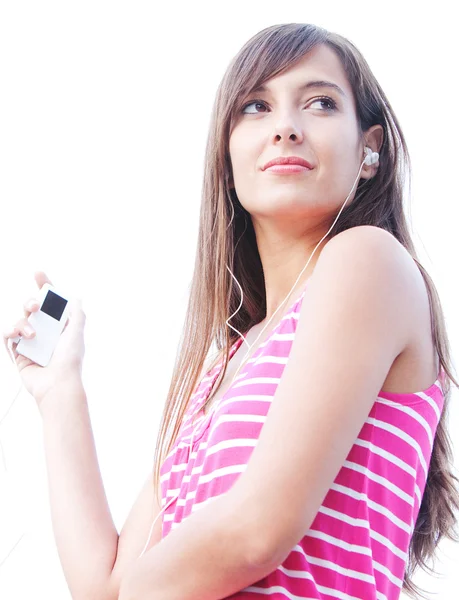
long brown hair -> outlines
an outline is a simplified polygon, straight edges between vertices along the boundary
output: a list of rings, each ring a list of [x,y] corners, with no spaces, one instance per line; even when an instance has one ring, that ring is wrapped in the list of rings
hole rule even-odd
[[[447,416],[452,382],[459,388],[453,375],[449,344],[442,307],[433,281],[418,260],[404,211],[403,190],[406,175],[411,189],[411,162],[403,133],[389,102],[359,50],[346,38],[313,25],[292,23],[272,26],[260,31],[248,41],[230,63],[218,89],[212,113],[206,149],[198,239],[195,266],[183,331],[161,422],[155,451],[154,484],[159,498],[160,486],[160,467],[174,444],[191,396],[205,369],[205,363],[213,344],[223,360],[223,369],[206,404],[217,391],[225,374],[230,348],[239,335],[225,324],[240,304],[240,294],[226,266],[230,267],[244,291],[244,303],[230,323],[244,333],[266,317],[266,301],[263,271],[250,214],[242,207],[230,184],[232,177],[229,150],[229,140],[233,125],[248,94],[264,82],[288,69],[320,43],[329,46],[340,59],[355,97],[358,123],[361,135],[373,125],[380,124],[384,130],[384,140],[379,152],[380,167],[371,179],[360,179],[353,202],[343,210],[329,238],[349,228],[362,225],[373,225],[389,231],[408,251],[423,275],[429,296],[433,339],[444,374],[443,383],[445,405],[436,433],[426,486],[411,542],[403,587],[412,597],[421,590],[412,582],[412,575],[418,566],[433,572],[426,562],[434,556],[438,542],[445,536],[457,541],[455,513],[459,508],[458,480],[453,473],[451,441],[447,429]]]

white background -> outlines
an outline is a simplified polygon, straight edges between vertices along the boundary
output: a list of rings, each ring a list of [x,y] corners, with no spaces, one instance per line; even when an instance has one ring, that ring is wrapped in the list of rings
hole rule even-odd
[[[184,320],[196,245],[206,137],[214,95],[229,62],[249,38],[269,25],[292,22],[313,23],[346,36],[362,51],[400,120],[413,160],[412,227],[420,258],[437,286],[445,313],[454,358],[459,348],[457,265],[458,250],[456,145],[458,140],[457,39],[451,3],[436,1],[424,14],[418,2],[231,2],[157,3],[142,1],[26,1],[3,2],[0,15],[0,149],[1,271],[0,320],[6,327],[22,316],[22,303],[37,292],[33,272],[44,269],[55,285],[82,299],[86,314],[84,378],[102,475],[114,520],[119,531],[152,465],[155,439]],[[10,410],[0,426],[0,564],[14,547],[0,570],[0,597],[10,600],[70,598],[59,562],[51,525],[40,415],[32,397],[23,391],[9,408],[21,383],[5,351],[0,357],[0,417]],[[439,566],[441,580],[419,574],[416,580],[440,600],[450,599],[459,584],[457,544],[442,543]],[[459,417],[457,392],[452,396],[451,429],[457,446]]]

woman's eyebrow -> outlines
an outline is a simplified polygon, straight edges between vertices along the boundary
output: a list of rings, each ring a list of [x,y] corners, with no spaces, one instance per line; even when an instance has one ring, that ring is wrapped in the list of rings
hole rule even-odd
[[[301,92],[308,89],[317,88],[332,88],[344,97],[346,97],[345,92],[336,84],[332,82],[324,80],[316,80],[310,81],[305,83],[297,89]],[[252,91],[252,93],[266,92],[269,91],[267,87],[262,85]]]

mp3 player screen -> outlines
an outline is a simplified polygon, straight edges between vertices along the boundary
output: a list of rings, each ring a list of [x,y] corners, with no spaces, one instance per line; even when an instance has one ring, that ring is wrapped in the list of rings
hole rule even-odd
[[[58,321],[60,320],[67,304],[67,300],[49,290],[41,307],[41,311],[47,314],[52,317]]]

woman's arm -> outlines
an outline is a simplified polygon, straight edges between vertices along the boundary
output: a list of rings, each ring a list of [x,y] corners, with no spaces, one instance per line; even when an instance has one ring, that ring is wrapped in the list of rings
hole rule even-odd
[[[52,523],[60,561],[73,600],[114,600],[118,596],[108,597],[108,584],[117,553],[118,533],[111,516],[99,468],[85,391],[81,382],[72,380],[61,384],[48,395],[42,404],[43,434],[51,510]]]
[[[245,517],[244,507],[237,503],[237,499],[230,490],[227,494],[215,498],[206,506],[187,517],[177,528],[172,530],[161,542],[147,552],[133,564],[121,583],[119,600],[215,600],[226,597],[263,578],[278,566],[270,561],[262,562],[262,557],[252,551],[252,547],[259,547],[251,524]]]
[[[411,328],[410,311],[417,292],[412,286],[414,267],[396,240],[381,229],[362,227],[341,233],[325,247],[315,268],[314,276],[303,302],[290,356],[256,446],[244,471],[230,490],[193,513],[156,546],[139,559],[122,583],[119,600],[217,600],[228,596],[256,582],[277,568],[309,528],[367,417],[394,360],[406,346]]]

